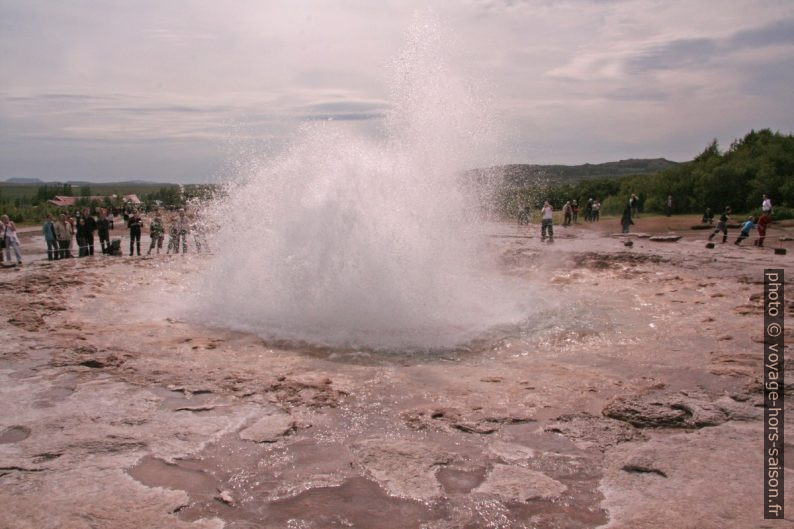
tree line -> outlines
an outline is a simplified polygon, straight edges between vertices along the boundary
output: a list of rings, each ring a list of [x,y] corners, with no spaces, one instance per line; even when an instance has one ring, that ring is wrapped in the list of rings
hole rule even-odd
[[[104,208],[111,210],[122,210],[133,206],[124,203],[121,192],[117,191],[110,194],[117,196],[104,195],[99,199],[94,195],[90,186],[84,185],[76,188],[69,184],[54,183],[38,186],[36,190],[13,196],[5,196],[0,188],[0,209],[15,222],[40,222],[48,213],[55,214],[61,211],[59,207],[47,202],[57,196],[77,197],[73,209],[88,207],[93,210]],[[217,186],[213,185],[190,184],[185,186],[173,185],[165,185],[147,193],[137,193],[141,203],[136,209],[149,210],[155,207],[174,209],[185,206],[188,202],[209,200],[221,190]],[[134,194],[133,188],[127,188],[128,194]]]
[[[513,216],[521,206],[538,207],[545,200],[550,200],[555,209],[560,209],[567,200],[577,200],[581,207],[591,198],[601,200],[603,213],[619,214],[625,207],[632,192],[638,195],[642,212],[665,213],[668,195],[673,196],[673,213],[702,213],[707,207],[717,212],[729,205],[735,212],[751,213],[760,210],[763,193],[772,197],[776,218],[794,218],[794,136],[765,129],[750,132],[741,139],[733,142],[725,152],[720,150],[717,140],[712,141],[694,160],[672,166],[653,174],[623,176],[615,178],[600,178],[571,183],[539,184],[520,188],[510,187],[503,188],[498,199],[503,213]]]

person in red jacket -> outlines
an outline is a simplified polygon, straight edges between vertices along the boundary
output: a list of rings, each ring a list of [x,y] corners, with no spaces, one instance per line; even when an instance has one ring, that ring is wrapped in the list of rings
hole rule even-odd
[[[758,234],[759,238],[754,242],[755,246],[763,247],[763,243],[766,236],[767,227],[771,221],[770,215],[768,211],[764,211],[758,220],[757,225]]]

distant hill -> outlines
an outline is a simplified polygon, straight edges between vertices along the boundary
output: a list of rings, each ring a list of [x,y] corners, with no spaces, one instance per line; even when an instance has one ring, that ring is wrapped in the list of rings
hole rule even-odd
[[[470,171],[476,175],[490,179],[501,176],[503,183],[510,186],[523,187],[534,185],[540,183],[551,184],[568,183],[572,184],[584,180],[600,178],[616,178],[629,175],[653,174],[680,164],[661,158],[653,159],[631,159],[595,164],[586,163],[579,165],[547,165],[513,164]]]
[[[43,184],[44,182],[37,178],[23,178],[15,177],[13,178],[9,178],[4,181],[5,183],[14,184],[19,184],[23,185],[27,184],[30,185]]]
[[[0,184],[33,185],[59,185],[68,184],[74,186],[164,186],[179,185],[177,184],[156,182],[143,180],[132,180],[116,182],[95,182],[68,180],[69,181],[44,181],[38,178],[27,178],[13,177],[0,182]]]

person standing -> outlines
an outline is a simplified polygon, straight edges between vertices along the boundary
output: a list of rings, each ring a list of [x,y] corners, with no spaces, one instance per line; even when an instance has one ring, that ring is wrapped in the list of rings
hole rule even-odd
[[[553,209],[549,202],[550,201],[545,201],[542,210],[541,235],[541,242],[545,241],[547,232],[548,230],[549,243],[553,242]]]
[[[205,228],[200,222],[196,222],[191,228],[193,234],[194,240],[195,246],[196,244],[197,253],[201,253],[202,249],[209,254],[210,250],[206,235]]]
[[[763,212],[759,218],[757,224],[758,235],[758,239],[754,243],[755,246],[762,247],[766,236],[767,229],[771,221],[771,214],[768,212]]]
[[[83,209],[83,217],[85,220],[85,244],[87,248],[87,255],[94,256],[94,234],[97,230],[97,223],[94,217],[90,212],[90,209],[87,207]]]
[[[717,223],[715,231],[710,235],[708,239],[712,240],[717,233],[721,231],[723,232],[723,243],[727,242],[728,236],[727,225],[731,208],[728,206],[726,206]]]
[[[78,248],[78,257],[84,257],[88,255],[88,249],[86,235],[86,219],[82,215],[77,218],[76,237],[77,244]]]
[[[577,201],[578,200],[573,200],[571,206],[572,214],[572,218],[573,224],[578,224],[578,215],[579,207]]]
[[[48,260],[56,260],[60,258],[60,253],[58,246],[57,238],[54,226],[53,218],[51,214],[47,214],[44,222],[42,226],[42,230],[47,248],[47,256]]]
[[[152,249],[156,247],[156,251],[158,255],[163,245],[164,235],[164,229],[159,212],[155,212],[155,216],[150,225],[150,238],[151,240],[149,249],[147,255],[151,254]]]
[[[632,219],[632,214],[631,207],[627,206],[624,211],[621,218],[622,233],[629,233],[630,229],[630,225],[633,225],[634,223]]]
[[[636,194],[632,193],[629,200],[629,205],[631,210],[631,214],[632,218],[636,217],[638,209],[638,198]]]
[[[772,211],[772,205],[771,200],[765,193],[762,198],[763,198],[762,205],[762,213],[768,213],[771,217]]]
[[[75,238],[76,230],[76,221],[74,216],[69,215],[67,218],[67,225],[69,229],[69,237],[68,241],[69,245],[69,256],[74,258],[73,252],[71,252],[72,247],[72,243]]]
[[[7,262],[11,260],[11,251],[13,248],[18,265],[22,265],[22,260],[20,252],[20,244],[15,225],[10,219],[8,215],[2,215],[2,227],[6,258]]]
[[[132,256],[134,248],[137,249],[137,255],[140,256],[140,242],[143,222],[138,212],[134,210],[128,218],[128,226],[130,230],[130,256]]]
[[[169,237],[166,254],[170,254],[173,249],[173,254],[178,254],[179,252],[178,240],[179,236],[179,232],[176,219],[172,218],[171,223],[169,229]]]
[[[599,200],[595,199],[592,206],[592,221],[594,222],[598,222],[600,218],[600,212],[601,204]]]
[[[671,218],[673,206],[673,199],[672,195],[668,195],[666,205],[666,216]]]
[[[529,207],[525,206],[520,206],[518,211],[517,220],[518,226],[527,225],[530,223],[530,218]]]
[[[97,222],[97,230],[100,242],[101,249],[103,254],[110,254],[110,240],[109,238],[110,222],[106,214],[106,209],[99,209],[99,218]]]
[[[564,219],[563,226],[566,227],[570,226],[572,221],[572,209],[571,202],[567,201],[563,207],[563,211]]]
[[[584,220],[589,223],[592,219],[592,210],[593,200],[591,197],[586,204],[584,214]]]
[[[179,209],[179,216],[176,222],[178,236],[176,246],[177,254],[179,246],[180,239],[182,244],[182,252],[184,255],[187,251],[187,244],[188,246],[187,238],[190,228],[186,213],[184,209]]]
[[[58,242],[60,258],[64,259],[71,256],[69,250],[71,235],[70,229],[65,214],[60,214],[57,221],[55,221],[54,226],[55,234]]]

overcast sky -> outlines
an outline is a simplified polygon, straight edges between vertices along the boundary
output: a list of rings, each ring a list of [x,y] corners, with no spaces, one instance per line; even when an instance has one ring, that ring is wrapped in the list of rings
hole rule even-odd
[[[49,180],[117,181],[131,179],[179,182],[212,181],[241,161],[241,150],[280,149],[303,121],[331,118],[358,126],[364,134],[376,134],[389,106],[388,67],[399,54],[416,10],[430,5],[454,41],[453,66],[474,83],[487,87],[492,103],[505,125],[501,163],[594,163],[641,157],[663,157],[678,161],[692,159],[716,136],[724,149],[751,129],[768,128],[790,134],[794,128],[794,3],[790,0],[614,0],[471,0],[426,2],[373,0],[322,1],[74,0],[66,1],[0,0],[0,178],[33,177]]]

